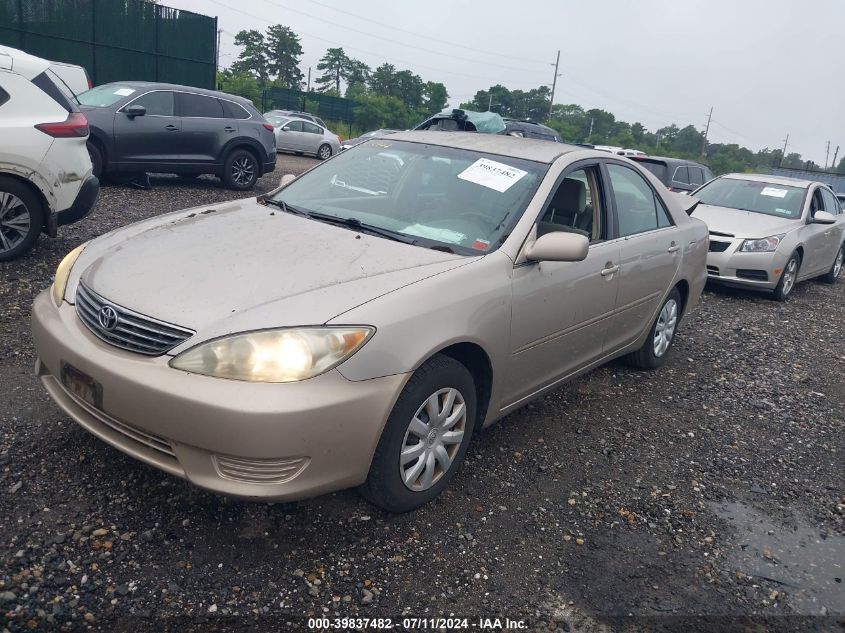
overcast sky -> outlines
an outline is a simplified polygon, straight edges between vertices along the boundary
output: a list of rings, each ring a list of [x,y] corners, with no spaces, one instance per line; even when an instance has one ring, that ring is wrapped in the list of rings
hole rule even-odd
[[[830,162],[837,145],[841,144],[840,159],[845,151],[845,84],[841,72],[845,55],[845,0],[531,0],[513,1],[397,0],[162,0],[162,4],[218,17],[221,36],[221,66],[227,66],[238,57],[233,35],[243,29],[265,30],[270,24],[283,23],[300,35],[304,52],[301,68],[315,67],[327,47],[342,46],[347,53],[374,68],[386,61],[448,86],[451,106],[471,98],[476,91],[500,83],[512,89],[528,89],[552,82],[555,52],[562,51],[555,102],[602,108],[629,122],[640,121],[652,131],[669,123],[691,124],[703,130],[710,107],[714,108],[709,137],[711,142],[737,143],[753,149],[781,147],[788,132],[791,150],[824,165],[826,141],[831,141]]]

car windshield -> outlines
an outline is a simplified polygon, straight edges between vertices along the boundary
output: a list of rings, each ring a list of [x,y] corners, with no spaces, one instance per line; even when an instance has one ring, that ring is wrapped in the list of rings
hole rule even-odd
[[[543,163],[453,148],[401,141],[389,142],[382,139],[368,141],[340,154],[323,165],[302,175],[273,197],[274,202],[285,204],[301,212],[316,212],[402,234],[421,246],[446,249],[463,255],[479,255],[497,248],[526,207],[549,166]]]
[[[793,186],[733,178],[718,178],[705,185],[692,194],[702,203],[793,219],[800,218],[806,189]]]
[[[132,95],[138,91],[134,88],[118,84],[108,84],[99,86],[78,95],[77,100],[81,105],[101,107],[108,107],[127,97]]]

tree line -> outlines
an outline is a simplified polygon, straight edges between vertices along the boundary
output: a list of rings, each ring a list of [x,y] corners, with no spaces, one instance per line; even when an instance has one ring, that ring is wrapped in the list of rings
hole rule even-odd
[[[556,104],[549,110],[550,90],[546,85],[526,91],[509,89],[501,84],[477,92],[472,99],[459,107],[481,111],[491,110],[503,116],[542,122],[557,130],[566,142],[612,145],[642,150],[649,154],[692,159],[707,163],[716,174],[739,171],[764,171],[773,166],[821,170],[819,166],[793,152],[786,155],[778,148],[753,151],[738,144],[705,142],[704,134],[691,124],[684,127],[671,124],[650,132],[642,123],[617,120],[613,113],[599,108],[586,109],[577,104]],[[449,94],[443,83],[424,80],[415,73],[386,62],[373,69],[364,62],[348,56],[342,47],[328,48],[317,64],[313,88],[321,93],[355,100],[355,125],[360,132],[384,127],[400,129],[409,128],[447,106]],[[289,27],[277,23],[263,33],[257,30],[243,30],[235,35],[235,44],[241,48],[238,59],[218,75],[218,84],[223,91],[244,96],[260,105],[262,88],[279,87],[300,90],[304,88],[305,76],[300,65],[303,52],[299,36]],[[845,174],[845,155],[841,161],[827,171]],[[315,109],[316,103],[306,100],[307,109]]]

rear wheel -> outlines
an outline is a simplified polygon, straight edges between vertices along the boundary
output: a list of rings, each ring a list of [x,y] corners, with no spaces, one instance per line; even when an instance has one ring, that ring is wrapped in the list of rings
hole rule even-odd
[[[463,460],[474,428],[476,409],[476,392],[472,375],[463,364],[447,356],[435,356],[420,367],[410,379],[400,395],[387,421],[375,453],[367,480],[360,490],[369,501],[391,512],[406,512],[433,500],[447,487]]]
[[[32,248],[40,233],[43,225],[44,213],[43,205],[37,197],[26,185],[14,179],[6,177],[0,177],[0,261],[8,261],[19,257]]]
[[[662,365],[665,361],[675,336],[681,315],[681,298],[679,290],[675,287],[665,300],[642,347],[627,357],[628,361],[633,365],[642,369],[654,369]]]
[[[254,155],[250,151],[243,149],[236,149],[229,154],[225,162],[223,176],[223,182],[227,188],[241,191],[253,188],[258,178],[259,167],[258,162]]]
[[[785,301],[794,288],[800,268],[801,262],[801,257],[798,252],[794,252],[791,256],[783,270],[781,277],[774,291],[773,296],[776,301]]]
[[[333,152],[331,146],[327,144],[323,144],[318,148],[317,157],[321,160],[325,160],[331,157]]]
[[[843,259],[845,259],[845,245],[840,247],[831,269],[825,274],[821,276],[821,280],[827,283],[834,283],[840,274],[843,266]]]

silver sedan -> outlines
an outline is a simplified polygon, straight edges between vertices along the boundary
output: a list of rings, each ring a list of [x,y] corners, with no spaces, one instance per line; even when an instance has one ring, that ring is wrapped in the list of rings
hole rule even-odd
[[[340,151],[340,140],[338,136],[327,129],[313,122],[302,119],[277,117],[273,122],[277,151],[294,152],[298,154],[311,154],[322,160],[328,159]]]

